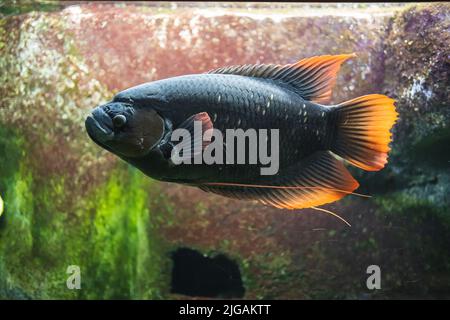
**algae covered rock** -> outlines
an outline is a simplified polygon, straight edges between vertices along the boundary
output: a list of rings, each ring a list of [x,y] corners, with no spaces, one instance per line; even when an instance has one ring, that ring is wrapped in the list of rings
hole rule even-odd
[[[432,6],[417,5],[409,8],[394,17],[390,31],[386,41],[385,91],[394,98],[398,100],[398,108],[402,116],[396,129],[396,136],[401,143],[412,146],[438,131],[448,131],[450,112],[449,104],[450,98],[450,87],[449,83],[450,75],[450,6],[446,4],[437,4]]]
[[[36,298],[107,298],[158,297],[161,288],[150,284],[160,278],[157,249],[148,250],[156,243],[147,236],[150,229],[148,201],[150,195],[145,192],[151,182],[131,172],[94,146],[84,132],[84,119],[87,112],[94,106],[110,98],[111,94],[104,85],[94,78],[77,49],[66,23],[59,14],[30,13],[1,20],[0,31],[1,96],[0,101],[0,193],[4,201],[4,211],[0,219],[0,293],[7,298],[31,297]],[[69,290],[66,285],[68,265],[78,265],[84,273],[83,279],[85,291]],[[149,260],[153,260],[151,268],[141,269]]]
[[[311,17],[307,11],[300,11],[292,16],[287,8],[283,14],[273,14],[268,10],[258,14],[236,13],[226,11],[181,9],[162,13],[153,8],[144,8],[137,6],[118,7],[119,6],[92,5],[69,7],[60,15],[69,23],[71,31],[77,40],[78,48],[96,77],[111,90],[120,90],[145,82],[183,74],[205,72],[211,69],[233,64],[274,63],[284,64],[292,63],[302,58],[323,54],[357,53],[359,57],[346,63],[340,76],[340,81],[335,93],[336,102],[362,94],[379,91],[382,84],[383,63],[382,42],[388,23],[390,12],[385,12],[375,15],[357,13],[348,15],[326,14]]]
[[[400,114],[399,120],[394,130],[394,139],[392,155],[392,164],[385,172],[393,172],[400,178],[391,185],[398,189],[409,189],[409,195],[430,201],[441,208],[448,207],[449,172],[444,168],[448,168],[450,133],[450,106],[450,4],[444,4],[412,6],[397,14],[392,21],[391,29],[386,40],[386,68],[384,91],[397,100],[397,108]]]

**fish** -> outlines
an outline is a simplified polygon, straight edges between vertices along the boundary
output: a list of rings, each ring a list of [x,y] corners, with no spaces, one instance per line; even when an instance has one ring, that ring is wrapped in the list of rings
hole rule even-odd
[[[398,117],[395,107],[395,100],[381,94],[369,94],[336,104],[330,104],[332,90],[342,63],[356,55],[350,54],[316,56],[302,59],[295,63],[282,65],[274,64],[251,64],[222,67],[204,73],[184,75],[149,82],[121,91],[110,101],[95,108],[86,119],[85,124],[88,135],[95,143],[137,168],[146,175],[157,180],[193,186],[205,191],[240,200],[252,200],[281,209],[297,209],[312,208],[336,201],[354,192],[360,185],[346,168],[348,164],[367,171],[379,171],[387,165],[392,137],[391,130]],[[278,129],[278,169],[275,174],[263,175],[260,170],[263,166],[261,162],[240,164],[232,163],[183,163],[175,165],[171,156],[176,148],[172,137],[178,128],[193,133],[196,122],[205,133],[215,129],[225,133],[227,129]],[[192,153],[186,153],[187,158],[206,151],[211,142],[193,140],[183,147],[192,148]]]

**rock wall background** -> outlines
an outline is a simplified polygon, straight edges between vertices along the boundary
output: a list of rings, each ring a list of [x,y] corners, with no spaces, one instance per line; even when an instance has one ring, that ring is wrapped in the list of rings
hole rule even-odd
[[[450,221],[449,120],[450,6],[447,2],[393,7],[347,8],[343,10],[332,6],[284,8],[197,8],[192,4],[185,8],[128,5],[88,4],[49,8],[50,12],[32,12],[3,17],[0,22],[0,195],[4,202],[4,211],[0,216],[0,298],[178,298],[170,292],[171,252],[179,247],[190,247],[211,256],[222,253],[237,261],[244,280],[245,298],[450,298]],[[290,63],[307,56],[356,52],[358,57],[343,66],[333,96],[334,103],[368,93],[384,93],[396,99],[400,118],[395,128],[389,165],[379,173],[367,173],[351,168],[361,184],[360,192],[372,194],[371,200],[351,197],[325,207],[339,213],[353,224],[350,229],[328,216],[309,210],[295,212],[281,211],[247,202],[238,202],[189,188],[153,181],[95,146],[85,134],[83,119],[92,107],[110,99],[115,92],[140,83],[182,74],[202,72],[228,64],[263,63]],[[370,291],[365,287],[367,265],[378,264],[382,269],[382,290]],[[66,288],[66,267],[75,264],[82,268],[82,290],[72,291]]]

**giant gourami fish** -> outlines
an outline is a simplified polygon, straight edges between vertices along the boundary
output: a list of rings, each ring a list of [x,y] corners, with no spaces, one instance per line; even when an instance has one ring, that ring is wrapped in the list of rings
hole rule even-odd
[[[367,171],[378,171],[386,165],[391,137],[390,131],[397,118],[393,99],[379,94],[366,95],[335,105],[328,105],[337,74],[342,63],[355,54],[327,55],[303,59],[293,64],[282,65],[264,64],[233,66],[216,69],[207,73],[179,76],[143,84],[118,93],[112,101],[95,108],[86,121],[87,132],[96,143],[139,169],[147,175],[158,180],[186,184],[225,196],[240,199],[257,200],[267,205],[289,209],[314,208],[320,205],[338,200],[354,191],[359,185],[343,164],[343,159],[352,165]],[[176,128],[185,128],[191,132],[195,121],[201,122],[203,130],[214,128],[223,132],[227,129],[279,129],[279,169],[275,175],[260,175],[261,164],[173,164],[170,158],[170,151],[174,149],[170,138]]]

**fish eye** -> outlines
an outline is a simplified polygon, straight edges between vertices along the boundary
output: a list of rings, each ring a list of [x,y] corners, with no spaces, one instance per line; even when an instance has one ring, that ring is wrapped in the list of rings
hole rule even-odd
[[[113,122],[114,126],[118,128],[122,127],[126,122],[127,120],[125,116],[123,115],[116,115],[115,117],[114,115]]]

